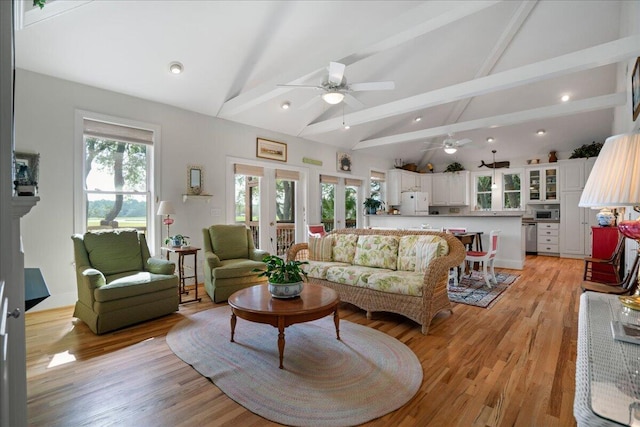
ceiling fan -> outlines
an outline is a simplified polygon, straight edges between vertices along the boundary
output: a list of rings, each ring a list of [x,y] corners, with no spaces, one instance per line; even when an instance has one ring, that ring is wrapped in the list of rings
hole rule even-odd
[[[321,96],[324,101],[332,105],[338,104],[343,101],[347,104],[354,107],[363,107],[363,104],[350,94],[352,92],[378,90],[393,90],[396,84],[392,81],[353,83],[348,83],[344,73],[346,67],[344,64],[336,62],[330,62],[327,74],[320,85],[307,85],[279,84],[278,87],[289,87],[322,90]]]
[[[463,139],[455,139],[452,134],[448,134],[447,138],[445,138],[440,146],[430,147],[420,151],[427,151],[442,148],[448,154],[454,154],[458,148],[462,146],[472,142],[472,140],[467,138]]]

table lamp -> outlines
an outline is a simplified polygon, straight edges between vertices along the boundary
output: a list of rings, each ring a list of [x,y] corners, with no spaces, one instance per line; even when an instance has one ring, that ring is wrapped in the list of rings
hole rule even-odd
[[[175,221],[169,217],[171,214],[175,214],[175,209],[170,201],[161,201],[158,206],[157,215],[165,216],[166,214],[166,218],[163,218],[163,224],[167,226],[167,238],[171,237],[170,236],[170,225]]]
[[[598,156],[584,188],[579,204],[580,207],[621,207],[630,206],[640,213],[640,151],[640,133],[618,135],[607,138]],[[635,240],[638,244],[638,250],[640,255],[640,220],[626,220],[618,223],[618,229],[624,236]],[[636,292],[636,297],[640,299],[640,295]]]

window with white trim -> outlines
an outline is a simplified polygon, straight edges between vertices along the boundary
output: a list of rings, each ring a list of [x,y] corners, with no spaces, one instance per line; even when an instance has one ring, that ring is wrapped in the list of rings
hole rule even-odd
[[[111,228],[134,228],[146,232],[152,221],[152,194],[150,182],[152,168],[154,131],[84,118],[83,123],[82,152],[83,158],[82,177],[82,188],[84,211],[84,230]]]

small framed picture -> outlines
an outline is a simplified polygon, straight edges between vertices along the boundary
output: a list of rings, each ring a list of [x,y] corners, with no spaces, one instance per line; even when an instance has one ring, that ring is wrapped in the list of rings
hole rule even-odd
[[[638,57],[636,61],[633,69],[631,81],[632,91],[632,113],[634,122],[640,114],[640,57]]]
[[[344,153],[338,152],[337,155],[337,170],[339,171],[346,172],[350,172],[351,170],[352,163],[351,161],[351,157],[348,153]]]
[[[189,165],[187,169],[187,193],[190,195],[200,195],[202,191],[204,184],[204,170],[202,166],[198,165]]]
[[[284,143],[263,139],[257,137],[257,148],[256,155],[258,158],[262,158],[286,162],[287,160],[287,145]]]

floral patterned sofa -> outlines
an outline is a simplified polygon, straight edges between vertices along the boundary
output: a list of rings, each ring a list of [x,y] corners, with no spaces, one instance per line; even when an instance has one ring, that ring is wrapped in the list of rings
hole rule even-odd
[[[438,312],[451,309],[447,291],[449,270],[460,265],[465,258],[465,248],[454,235],[439,232],[412,230],[340,229],[332,232],[321,238],[310,237],[309,242],[292,245],[287,255],[288,260],[306,260],[310,262],[305,267],[309,282],[323,285],[336,290],[341,300],[355,305],[367,311],[368,319],[374,311],[394,312],[413,320],[422,325],[422,333],[426,335],[431,321]]]

